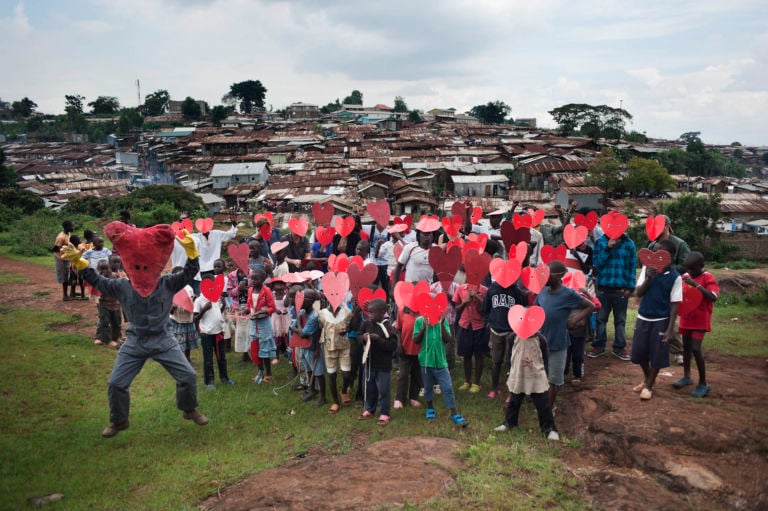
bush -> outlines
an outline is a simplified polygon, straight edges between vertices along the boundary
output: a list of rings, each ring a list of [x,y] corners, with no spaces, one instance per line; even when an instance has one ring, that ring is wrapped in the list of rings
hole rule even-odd
[[[31,215],[23,216],[11,225],[8,235],[8,243],[11,247],[9,252],[24,256],[39,256],[50,254],[55,238],[61,230],[61,224],[66,219],[72,220],[76,228],[76,233],[80,234],[86,227],[96,231],[92,218],[82,215],[73,216],[46,209],[42,209]]]
[[[23,211],[18,208],[9,207],[4,204],[0,203],[0,232],[4,232],[10,230],[13,223],[23,216]]]
[[[4,188],[0,190],[0,204],[13,208],[18,208],[25,214],[30,214],[36,211],[44,208],[45,204],[42,198],[26,190],[17,190],[13,188]]]
[[[738,251],[738,247],[732,244],[723,241],[719,241],[705,250],[704,252],[708,259],[719,262],[723,262],[728,261],[731,254]]]
[[[85,215],[99,218],[103,217],[107,208],[104,200],[95,196],[86,196],[84,197],[76,198],[69,201],[62,209],[63,212],[70,215],[77,214]]]
[[[179,218],[179,211],[173,204],[167,203],[162,203],[149,210],[136,212],[132,214],[132,220],[137,227],[146,227],[157,224],[169,224],[175,221]]]
[[[126,196],[118,198],[108,206],[108,216],[117,218],[120,210],[125,209],[131,212],[132,218],[141,212],[148,212],[163,204],[170,204],[176,211],[171,221],[178,219],[179,213],[183,211],[190,212],[205,206],[199,197],[180,186],[170,185],[151,185],[137,190]]]

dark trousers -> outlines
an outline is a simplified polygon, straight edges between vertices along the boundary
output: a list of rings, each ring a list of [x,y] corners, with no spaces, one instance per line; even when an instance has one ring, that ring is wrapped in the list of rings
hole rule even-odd
[[[122,317],[121,310],[111,310],[105,307],[100,303],[98,306],[98,317],[99,319],[97,328],[96,337],[104,342],[117,341],[120,339],[121,333]]]
[[[605,349],[607,342],[607,325],[610,314],[613,313],[615,335],[612,345],[613,351],[620,351],[626,348],[625,326],[626,322],[628,300],[624,295],[622,290],[614,289],[598,288],[597,297],[600,301],[602,305],[597,314],[597,329],[596,336],[592,343],[593,348]]]
[[[204,381],[205,385],[213,384],[215,379],[213,364],[214,352],[217,359],[219,376],[222,381],[229,380],[227,368],[226,353],[222,346],[217,346],[216,339],[217,335],[200,334],[203,354],[203,361]]]
[[[377,266],[378,270],[377,278],[374,282],[374,284],[379,284],[389,298],[390,294],[390,287],[389,276],[387,270],[387,265],[380,265],[382,266]]]
[[[351,369],[351,381],[356,382],[355,401],[363,402],[363,391],[365,387],[364,376],[364,368],[362,362],[362,357],[364,349],[363,343],[361,339],[357,339],[350,343]]]
[[[554,417],[549,402],[547,392],[530,394],[530,396],[536,407],[540,429],[543,433],[547,434],[555,429]],[[510,393],[510,400],[506,407],[505,416],[505,422],[509,428],[517,427],[518,423],[519,411],[526,395],[522,394]]]
[[[380,371],[372,370],[366,375],[365,386],[365,410],[373,414],[376,410],[378,403],[380,406],[380,414],[390,416],[391,371]]]
[[[579,337],[571,336],[571,344],[568,348],[565,366],[565,375],[567,375],[572,363],[573,365],[573,377],[581,379],[583,376],[584,360],[586,337],[581,336]]]
[[[399,358],[399,372],[396,387],[396,395],[395,399],[404,403],[409,399],[418,400],[419,391],[422,386],[421,376],[421,372],[418,359],[418,355],[408,355],[400,353]]]

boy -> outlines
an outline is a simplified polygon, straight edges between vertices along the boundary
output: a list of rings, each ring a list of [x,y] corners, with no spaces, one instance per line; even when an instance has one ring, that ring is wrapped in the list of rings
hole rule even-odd
[[[652,389],[660,369],[669,367],[669,350],[668,339],[672,336],[679,303],[682,301],[682,279],[677,271],[669,265],[660,271],[650,267],[644,266],[638,278],[636,286],[637,295],[641,298],[633,339],[631,355],[632,363],[640,365],[644,375],[644,381],[633,388],[634,392],[640,392],[640,400],[650,400],[652,396]],[[655,251],[666,251],[671,254],[675,248],[670,240],[662,240],[656,244]]]
[[[303,364],[307,371],[308,387],[300,398],[302,402],[307,402],[317,397],[316,406],[323,406],[325,402],[325,382],[324,375],[325,369],[324,356],[319,341],[320,331],[319,316],[314,307],[314,302],[321,299],[317,291],[306,289],[304,293],[304,301],[301,309],[296,311],[297,316],[296,322],[291,328],[291,332],[306,340],[311,340],[311,347],[300,349],[300,359],[299,363]],[[299,320],[303,314],[306,318],[305,323]],[[318,390],[314,388],[317,382]]]
[[[367,360],[364,354],[365,374],[365,407],[359,419],[363,420],[373,417],[378,403],[380,407],[380,413],[377,425],[386,426],[390,419],[390,411],[389,407],[391,388],[391,371],[393,354],[397,346],[397,336],[393,328],[385,317],[387,310],[386,301],[379,299],[373,299],[367,305],[369,319],[364,322],[359,333],[366,344]]]
[[[98,316],[99,320],[97,330],[96,339],[93,344],[101,344],[107,341],[110,348],[117,348],[121,333],[122,321],[120,305],[116,298],[102,293],[98,303]],[[100,259],[97,265],[97,272],[103,277],[110,279],[117,279],[119,276],[111,272],[107,259]]]
[[[687,272],[682,278],[683,282],[696,288],[702,295],[702,300],[694,310],[680,317],[679,333],[681,334],[683,342],[683,361],[684,377],[671,384],[677,389],[693,384],[693,380],[690,378],[691,358],[695,357],[699,375],[699,383],[691,394],[695,397],[705,397],[712,387],[706,382],[705,365],[702,348],[702,344],[705,333],[711,330],[711,319],[714,302],[718,299],[719,287],[714,277],[708,272],[704,271],[704,257],[699,251],[689,252],[684,261],[684,266]]]
[[[344,404],[348,404],[350,400],[349,395],[349,390],[352,384],[352,376],[351,349],[350,340],[346,335],[353,317],[357,314],[357,310],[352,311],[342,304],[335,313],[331,310],[331,306],[320,311],[318,315],[319,323],[322,328],[320,339],[323,348],[326,370],[329,376],[330,393],[333,403],[328,411],[331,415],[337,413],[340,408],[340,401],[337,386],[337,369],[341,369],[342,377],[342,388],[341,393]]]
[[[193,319],[199,323],[200,336],[203,354],[204,383],[209,390],[215,390],[214,379],[213,357],[215,352],[218,364],[219,377],[224,384],[234,385],[236,383],[228,377],[226,353],[218,339],[223,339],[223,330],[224,322],[222,314],[223,304],[221,298],[215,304],[202,294],[194,301]],[[214,276],[210,275],[205,277],[212,280]]]

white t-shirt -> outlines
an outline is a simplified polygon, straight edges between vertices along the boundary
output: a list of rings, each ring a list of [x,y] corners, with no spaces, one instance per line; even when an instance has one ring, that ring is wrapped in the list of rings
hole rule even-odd
[[[199,322],[200,332],[207,335],[215,335],[223,332],[223,325],[224,323],[219,304],[217,302],[211,304],[211,308],[201,316]],[[201,295],[194,301],[194,312],[197,313],[201,312],[206,303],[211,303],[205,296]]]
[[[200,271],[204,272],[213,270],[213,264],[215,260],[220,258],[221,254],[221,249],[222,243],[233,239],[237,233],[237,226],[232,226],[228,231],[214,230],[209,231],[207,239],[202,233],[195,233],[192,236],[195,241],[199,254],[199,259]]]
[[[434,271],[429,262],[428,254],[430,249],[423,249],[415,241],[405,246],[398,261],[399,263],[404,265],[405,269],[405,279],[409,282],[425,281],[431,284],[434,276]]]

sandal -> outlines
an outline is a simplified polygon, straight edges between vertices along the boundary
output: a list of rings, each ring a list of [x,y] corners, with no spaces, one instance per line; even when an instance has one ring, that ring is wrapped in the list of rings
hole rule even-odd
[[[463,428],[467,427],[469,422],[466,418],[465,418],[459,413],[457,413],[451,417],[451,420],[457,425]]]
[[[359,415],[358,420],[365,420],[369,419],[373,417],[373,414],[370,412],[366,410]]]
[[[434,419],[437,417],[436,410],[433,408],[427,408],[425,416],[428,420]]]
[[[377,425],[380,426],[384,426],[388,425],[390,418],[389,416],[385,415],[380,415],[379,420],[378,418]]]
[[[339,405],[334,403],[329,409],[328,412],[330,414],[336,414],[339,410],[340,409]]]
[[[341,395],[341,403],[345,405],[347,405],[351,403],[350,393],[346,393],[346,394],[342,392],[340,395]]]
[[[264,376],[262,379],[262,383],[268,383],[272,381],[272,376]]]
[[[103,345],[103,342],[101,340],[97,339],[96,338],[93,342],[94,345]]]

